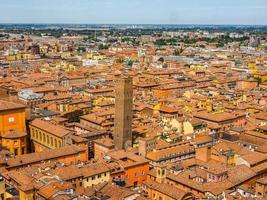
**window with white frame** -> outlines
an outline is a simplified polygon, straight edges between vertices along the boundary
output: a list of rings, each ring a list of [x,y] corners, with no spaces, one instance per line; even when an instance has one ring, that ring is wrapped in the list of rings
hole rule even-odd
[[[9,117],[8,119],[9,123],[13,123],[15,120],[15,118],[13,117]]]

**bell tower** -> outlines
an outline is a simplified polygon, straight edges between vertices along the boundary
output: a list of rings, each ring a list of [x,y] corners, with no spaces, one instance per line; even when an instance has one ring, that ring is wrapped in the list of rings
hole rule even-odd
[[[166,169],[166,165],[162,164],[158,164],[156,167],[156,174],[157,172],[156,177],[156,181],[159,183],[164,183],[166,176],[166,172],[167,174]]]
[[[115,149],[119,150],[120,149],[125,149],[125,150],[130,147],[132,147],[132,121],[133,91],[133,87],[132,78],[128,77],[122,77],[124,78],[117,79],[115,85],[115,114],[114,135],[114,139]]]

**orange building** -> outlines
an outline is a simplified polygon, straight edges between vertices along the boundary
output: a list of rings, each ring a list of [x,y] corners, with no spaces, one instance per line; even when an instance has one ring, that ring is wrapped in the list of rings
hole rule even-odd
[[[258,85],[257,81],[253,80],[249,80],[245,79],[246,80],[239,80],[237,83],[237,88],[241,90],[251,90],[257,87],[257,83]]]
[[[0,134],[1,136],[6,133],[10,131],[10,130],[14,130],[22,132],[26,132],[25,113],[25,106],[16,103],[5,101],[0,100]]]
[[[2,135],[2,146],[7,148],[12,154],[17,155],[21,155],[27,153],[27,134],[24,132],[18,132],[14,130],[10,130],[9,132]]]
[[[0,144],[7,149],[12,153],[15,155],[20,155],[26,153],[27,149],[27,141],[26,137],[27,137],[26,131],[25,106],[23,105],[11,102],[5,101],[0,100]]]
[[[171,93],[171,91],[167,90],[162,90],[158,89],[160,90],[154,90],[154,95],[158,98],[166,98],[170,97]]]
[[[148,199],[171,200],[192,200],[196,199],[194,195],[192,193],[181,190],[176,188],[171,185],[164,183],[159,183],[155,181],[149,180],[147,181],[146,181],[142,184],[142,188],[145,193],[145,197]]]
[[[110,156],[112,160],[118,163],[123,169],[123,171],[116,173],[118,174],[113,174],[110,176],[114,179],[120,179],[125,182],[126,186],[135,186],[133,187],[140,186],[147,178],[147,174],[149,171],[149,161],[144,158],[133,153],[126,152],[122,150],[118,151],[114,151],[107,154]]]

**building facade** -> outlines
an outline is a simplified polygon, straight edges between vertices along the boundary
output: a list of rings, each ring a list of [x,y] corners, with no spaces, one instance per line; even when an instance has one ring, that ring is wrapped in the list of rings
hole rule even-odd
[[[25,115],[25,107],[26,106],[15,103],[3,101],[1,99],[0,104],[0,135],[2,135],[10,131],[11,130],[21,131],[24,132],[26,131]]]
[[[133,86],[132,79],[130,78],[124,78],[116,80],[115,96],[116,94],[115,105],[115,119],[114,138],[115,148],[118,149],[128,149],[126,148],[132,146],[132,120],[133,92]]]

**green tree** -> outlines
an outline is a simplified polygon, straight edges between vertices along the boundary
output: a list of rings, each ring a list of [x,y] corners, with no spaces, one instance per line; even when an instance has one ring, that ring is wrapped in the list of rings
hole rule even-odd
[[[166,41],[163,39],[159,39],[155,41],[154,44],[158,46],[162,46],[167,45]]]
[[[133,65],[133,61],[132,60],[128,60],[127,63],[128,66],[132,66]]]
[[[110,48],[109,47],[109,46],[105,44],[101,44],[98,46],[99,50],[102,50]]]
[[[161,57],[157,60],[162,63],[164,62],[164,59],[165,58]]]
[[[166,69],[168,67],[166,63],[164,64],[163,64],[162,68]]]
[[[81,110],[76,110],[74,111],[70,113],[69,112],[68,119],[70,123],[75,122],[80,122],[80,117],[83,113],[83,111]]]
[[[86,52],[86,48],[84,47],[78,47],[77,51],[80,52]]]

